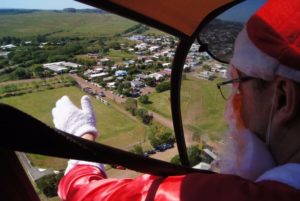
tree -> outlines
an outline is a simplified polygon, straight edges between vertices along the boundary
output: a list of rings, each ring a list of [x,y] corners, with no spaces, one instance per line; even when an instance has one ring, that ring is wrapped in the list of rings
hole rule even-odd
[[[155,89],[157,90],[155,91],[159,93],[170,89],[170,82],[162,82],[164,83],[159,83],[161,84],[157,85]]]
[[[199,146],[194,145],[190,147],[187,150],[187,152],[190,163],[191,166],[195,166],[196,165],[200,162],[201,162],[201,150],[197,147]]]
[[[149,124],[152,118],[148,113],[149,112],[145,109],[143,108],[139,108],[141,109],[136,109],[135,111],[135,115],[140,118],[143,122],[145,124]]]
[[[177,165],[181,165],[181,163],[179,155],[175,155],[171,160],[170,162],[173,164]]]
[[[30,72],[26,69],[21,67],[17,67],[13,73],[12,74],[12,78],[15,79],[27,79],[31,77],[31,76]]]
[[[48,197],[52,197],[57,196],[57,194],[58,184],[60,180],[63,176],[63,172],[58,173],[60,174],[53,174],[55,173],[48,175],[44,176],[37,180],[36,181],[37,186],[40,191]]]
[[[187,152],[189,160],[191,166],[195,166],[196,165],[202,161],[201,154],[202,150],[197,147],[199,146],[194,145],[190,147],[188,147]],[[178,165],[181,165],[181,161],[180,160],[179,155],[175,155],[171,160],[171,163]]]
[[[131,152],[139,155],[143,155],[144,153],[143,149],[141,145],[134,145],[133,149],[129,151]]]
[[[156,82],[155,78],[149,78],[151,77],[147,78],[146,77],[145,82],[146,84],[151,87],[155,87],[156,86]]]
[[[128,111],[132,112],[134,115],[134,112],[137,108],[137,100],[136,100],[132,98],[127,98],[124,104],[125,109]]]
[[[32,70],[35,76],[38,77],[44,77],[44,73],[43,73],[45,69],[41,66],[43,65],[34,65],[32,68]]]
[[[141,103],[145,104],[147,104],[151,101],[149,101],[149,96],[147,95],[143,95],[138,98],[138,99]]]

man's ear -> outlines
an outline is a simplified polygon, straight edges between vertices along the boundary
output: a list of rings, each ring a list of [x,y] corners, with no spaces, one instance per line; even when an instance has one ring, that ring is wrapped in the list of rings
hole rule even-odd
[[[273,108],[274,120],[275,121],[280,124],[285,124],[294,119],[298,112],[300,103],[300,94],[298,85],[295,82],[283,77],[277,77],[275,80],[274,86],[275,100]]]

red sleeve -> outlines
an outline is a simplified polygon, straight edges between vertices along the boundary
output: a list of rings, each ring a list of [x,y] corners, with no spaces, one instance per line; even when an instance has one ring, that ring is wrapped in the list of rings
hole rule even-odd
[[[245,200],[250,201],[254,200],[258,201],[262,200],[266,201],[289,200],[300,200],[300,191],[280,183],[269,181],[254,183],[236,176],[217,174],[201,174],[203,173],[174,176],[164,178],[148,175],[143,175],[135,179],[106,179],[102,172],[96,167],[84,165],[77,165],[66,175],[60,181],[58,193],[62,200],[75,201],[142,201],[148,200],[163,201],[197,201],[218,200],[222,201],[237,200],[241,201]]]

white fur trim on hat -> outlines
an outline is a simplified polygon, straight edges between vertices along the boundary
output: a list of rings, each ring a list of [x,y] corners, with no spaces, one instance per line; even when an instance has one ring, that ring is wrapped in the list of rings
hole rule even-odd
[[[263,52],[255,46],[249,38],[246,27],[245,26],[238,36],[235,42],[235,47],[233,57],[230,63],[234,65],[238,69],[242,72],[248,75],[270,81],[274,79],[276,75],[279,75],[293,80],[299,82],[300,80],[300,71],[295,70],[287,66],[280,64],[278,60],[270,56]]]

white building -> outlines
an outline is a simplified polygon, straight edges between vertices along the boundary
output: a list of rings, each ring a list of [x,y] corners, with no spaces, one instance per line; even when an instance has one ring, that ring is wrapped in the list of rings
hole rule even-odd
[[[107,82],[107,87],[110,88],[115,88],[116,86],[115,87],[115,82],[109,82],[108,84]]]
[[[9,45],[5,45],[1,46],[1,49],[5,50],[6,49],[11,49],[16,47],[16,46],[12,44],[7,44]]]
[[[76,69],[82,66],[79,64],[74,63],[70,62],[66,62],[62,61],[63,62],[59,62],[49,63],[43,64],[43,67],[49,69],[58,73],[64,72],[71,68],[74,69]]]
[[[158,73],[151,73],[153,74],[149,74],[148,77],[153,78],[157,81],[161,80],[164,76],[162,74]]]
[[[94,74],[89,75],[89,79],[97,78],[100,77],[104,77],[108,75],[108,73],[104,72],[100,73]]]

